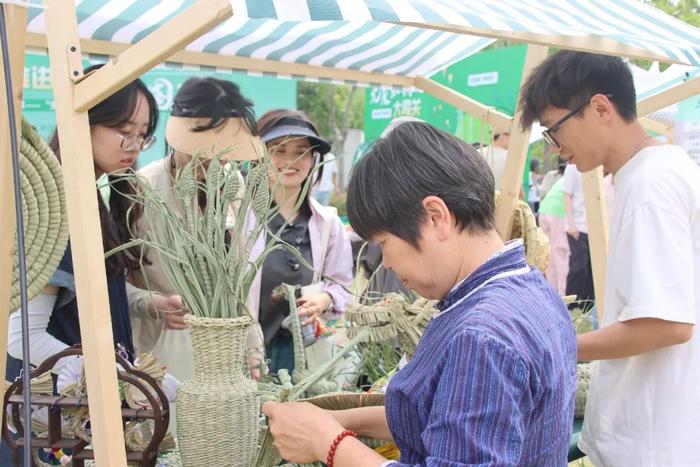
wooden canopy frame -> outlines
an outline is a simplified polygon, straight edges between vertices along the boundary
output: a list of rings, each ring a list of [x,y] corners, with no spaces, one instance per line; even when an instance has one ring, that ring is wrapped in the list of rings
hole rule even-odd
[[[234,14],[229,0],[200,0],[137,43],[130,46],[102,41],[79,39],[74,1],[45,0],[46,35],[26,33],[27,9],[19,4],[2,4],[8,24],[12,76],[23,76],[25,46],[43,48],[49,52],[64,175],[82,341],[84,350],[93,438],[97,465],[126,466],[126,459],[121,421],[112,333],[98,211],[87,110],[146,71],[164,60],[217,67],[355,81],[418,88],[502,130],[511,130],[511,143],[500,188],[501,196],[496,215],[496,227],[502,234],[510,231],[527,155],[529,130],[519,129],[520,108],[510,117],[429,79],[286,63],[181,50],[188,44]],[[413,26],[474,34],[529,43],[522,80],[526,79],[532,69],[546,58],[549,46],[647,58],[658,58],[643,50],[608,40],[588,37],[564,37],[518,33],[500,35],[491,31],[405,23]],[[602,172],[601,167],[583,175],[598,312],[602,314],[608,232],[607,211],[602,186]],[[0,327],[0,348],[6,348],[9,304],[15,229],[14,222],[0,222]],[[9,138],[3,137],[0,145],[0,219],[14,219],[13,188]],[[700,77],[638,102],[639,115],[644,115],[700,92]],[[113,57],[106,65],[88,76],[82,76],[81,53],[103,54]],[[22,79],[15,78],[13,93],[18,122],[21,108]],[[641,119],[644,126],[666,134],[670,133],[664,125],[648,119]],[[6,112],[0,115],[0,134],[9,135],[9,120]],[[8,108],[4,92],[0,92],[0,108]],[[0,373],[4,373],[6,359],[0,359]],[[0,66],[0,82],[6,81]]]

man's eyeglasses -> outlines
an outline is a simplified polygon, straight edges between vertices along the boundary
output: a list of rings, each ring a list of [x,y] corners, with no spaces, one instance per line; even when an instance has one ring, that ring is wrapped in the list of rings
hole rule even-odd
[[[549,128],[543,131],[542,134],[546,142],[552,146],[557,148],[561,148],[561,147],[554,137],[553,135],[562,125],[564,123],[579,112],[590,103],[590,99],[573,110],[569,112],[563,117],[555,123]],[[606,94],[605,96],[609,99],[613,98],[613,94]]]
[[[127,152],[130,152],[138,150],[142,151],[148,149],[154,144],[156,140],[156,136],[148,136],[144,137],[139,135],[132,134],[124,135],[120,132],[115,130],[116,135],[121,139],[121,149]]]

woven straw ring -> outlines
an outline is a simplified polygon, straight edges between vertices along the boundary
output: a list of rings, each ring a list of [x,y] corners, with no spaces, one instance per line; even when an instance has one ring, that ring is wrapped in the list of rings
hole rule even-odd
[[[27,291],[29,301],[39,294],[55,271],[65,251],[68,239],[68,231],[62,170],[57,158],[46,142],[42,139],[36,130],[24,117],[22,123],[20,151],[20,184],[24,222],[27,277]],[[19,269],[16,248],[17,241],[15,236],[10,311],[20,308]]]

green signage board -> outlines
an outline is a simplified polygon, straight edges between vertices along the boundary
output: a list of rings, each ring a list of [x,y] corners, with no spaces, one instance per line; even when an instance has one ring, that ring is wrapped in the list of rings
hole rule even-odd
[[[526,44],[517,46],[488,49],[456,63],[432,76],[433,80],[508,115],[514,114],[527,48]],[[488,144],[490,140],[490,128],[479,120],[428,94],[418,90],[397,90],[386,88],[371,87],[366,90],[364,131],[366,141],[370,143],[380,136],[382,132],[394,118],[408,115],[417,117],[437,127],[455,135],[467,142]],[[523,177],[524,189],[527,195],[528,161]]]
[[[525,58],[526,46],[520,46],[490,49],[479,53],[465,59],[432,76],[433,80],[509,115],[513,115]],[[488,130],[483,132],[479,121],[446,103],[418,90],[400,90],[372,87],[366,90],[365,119],[365,136],[368,141],[376,139],[386,127],[392,119],[407,115],[418,117],[437,127],[461,137],[470,143],[489,138]]]
[[[292,80],[278,79],[273,77],[253,76],[240,72],[219,72],[212,68],[188,69],[180,66],[162,65],[144,74],[141,78],[155,96],[160,112],[160,118],[156,132],[157,142],[154,146],[140,155],[138,164],[142,166],[165,155],[164,143],[165,125],[175,95],[182,84],[191,76],[211,76],[221,79],[234,81],[240,86],[243,95],[255,102],[255,111],[258,116],[273,108],[289,108],[296,109],[296,82]],[[40,134],[48,140],[55,128],[55,119],[49,60],[47,54],[27,53],[25,57],[24,90],[22,107],[23,113],[37,128]],[[84,66],[90,63],[85,59]]]

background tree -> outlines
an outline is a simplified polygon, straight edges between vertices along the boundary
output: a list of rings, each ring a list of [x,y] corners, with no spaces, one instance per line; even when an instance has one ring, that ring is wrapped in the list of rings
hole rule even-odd
[[[349,128],[364,128],[364,89],[349,85],[338,85],[323,83],[315,83],[299,81],[297,89],[297,98],[298,108],[307,113],[318,126],[322,136],[333,142],[333,152],[337,155],[341,154]]]

